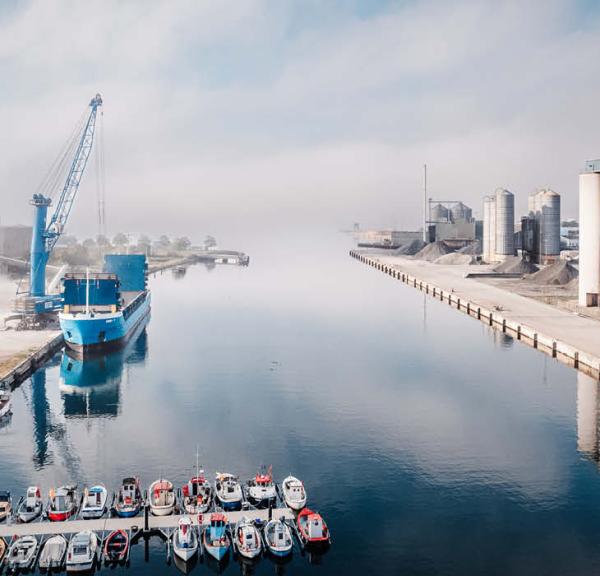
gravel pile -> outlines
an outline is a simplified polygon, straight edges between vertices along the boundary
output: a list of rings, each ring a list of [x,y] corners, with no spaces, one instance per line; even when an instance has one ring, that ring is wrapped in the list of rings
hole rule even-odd
[[[440,257],[450,253],[454,252],[444,241],[439,241],[428,244],[421,250],[415,254],[415,259],[418,259],[427,261],[432,262],[436,260]]]
[[[412,256],[416,254],[424,248],[426,244],[422,239],[416,239],[396,250],[396,254],[401,255],[408,255]]]
[[[532,274],[538,271],[540,269],[534,264],[517,257],[510,257],[505,261],[494,268],[494,271],[499,273],[522,274]]]
[[[481,246],[479,241],[476,241],[458,250],[457,252],[462,254],[479,255],[483,252],[482,251]]]
[[[551,285],[566,285],[578,277],[578,270],[566,261],[561,260],[540,270],[531,276],[531,279],[538,284]]]
[[[446,254],[438,258],[434,262],[435,264],[454,265],[468,265],[472,264],[477,261],[475,259],[472,255],[456,252]]]

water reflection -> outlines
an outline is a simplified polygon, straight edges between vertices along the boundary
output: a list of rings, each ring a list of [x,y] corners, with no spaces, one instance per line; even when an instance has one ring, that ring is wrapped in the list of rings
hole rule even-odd
[[[598,404],[599,390],[599,383],[594,379],[578,371],[577,376],[577,446],[579,451],[598,463],[600,457],[598,441],[599,408]]]

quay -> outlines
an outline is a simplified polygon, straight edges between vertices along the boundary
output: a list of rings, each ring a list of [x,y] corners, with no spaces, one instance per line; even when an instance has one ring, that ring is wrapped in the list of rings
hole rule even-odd
[[[555,307],[501,288],[477,281],[474,277],[470,278],[465,266],[440,265],[399,256],[373,255],[352,250],[348,253],[353,258],[442,302],[484,323],[492,328],[514,337],[518,340],[600,381],[600,323],[595,319]]]

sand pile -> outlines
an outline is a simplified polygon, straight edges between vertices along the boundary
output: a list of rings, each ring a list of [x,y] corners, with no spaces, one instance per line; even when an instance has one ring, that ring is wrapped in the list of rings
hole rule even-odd
[[[494,271],[498,273],[521,274],[532,274],[538,271],[540,269],[534,264],[517,257],[510,257],[505,261],[494,268]]]
[[[566,261],[561,260],[540,270],[531,276],[531,279],[537,283],[547,285],[566,285],[578,277],[578,270]]]
[[[396,254],[401,255],[411,255],[411,256],[416,254],[424,248],[426,244],[422,239],[416,239],[396,250]]]
[[[463,254],[478,255],[482,253],[481,245],[480,245],[479,241],[475,241],[464,247],[458,250],[457,252]]]
[[[447,254],[454,252],[444,241],[439,241],[428,244],[421,250],[415,254],[415,258],[418,259],[427,261],[432,262],[436,260],[440,257]]]
[[[454,265],[467,265],[475,263],[475,258],[469,254],[462,254],[458,252],[452,252],[444,255],[438,258],[434,262],[435,264]]]

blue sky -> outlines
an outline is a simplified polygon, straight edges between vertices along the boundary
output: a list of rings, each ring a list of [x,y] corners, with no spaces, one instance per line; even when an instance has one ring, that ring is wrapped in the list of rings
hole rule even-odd
[[[527,194],[536,187],[551,186],[562,194],[565,216],[577,213],[577,173],[587,158],[600,156],[599,122],[594,115],[599,91],[600,13],[597,2],[556,0],[542,2],[440,1],[393,2],[257,0],[103,2],[102,7],[73,0],[33,1],[0,4],[0,123],[2,222],[28,222],[28,200],[90,97],[97,91],[103,93],[109,229],[137,233],[149,227],[172,234],[182,230],[193,236],[212,232],[224,238],[295,227],[340,228],[359,220],[363,225],[418,228],[422,163],[428,163],[432,196],[462,198],[480,213],[482,197],[502,185],[516,192],[518,209],[525,210]],[[95,220],[94,170],[89,171],[69,225],[79,236],[92,232]]]

